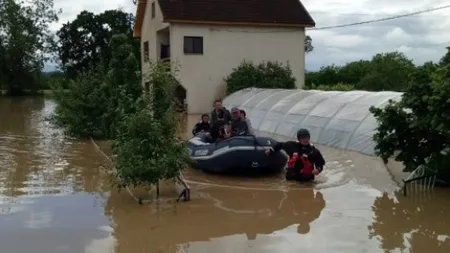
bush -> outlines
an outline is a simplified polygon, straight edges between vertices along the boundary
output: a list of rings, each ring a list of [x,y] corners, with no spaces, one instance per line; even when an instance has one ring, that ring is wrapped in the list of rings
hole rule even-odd
[[[56,124],[65,128],[66,132],[73,137],[84,138],[106,138],[110,136],[110,126],[112,122],[109,119],[110,110],[108,106],[109,102],[109,98],[106,93],[105,84],[103,81],[102,73],[94,69],[90,71],[82,74],[74,80],[68,82],[68,92],[65,92],[62,85],[52,87],[57,105],[53,119]]]
[[[313,84],[307,87],[305,87],[305,89],[310,90],[314,90],[333,91],[350,91],[355,90],[355,89],[354,85],[339,83],[335,85],[317,85]]]
[[[412,171],[422,165],[437,171],[440,177],[450,181],[450,105],[449,101],[450,95],[450,65],[438,69],[432,76],[432,83],[411,83],[402,98],[401,102],[396,102],[390,101],[388,105],[383,109],[373,107],[369,110],[373,113],[379,124],[374,139],[377,144],[375,148],[378,155],[382,157],[385,162],[395,154],[395,160],[403,162],[405,166],[405,171]]]
[[[226,77],[225,81],[227,85],[227,94],[230,94],[239,90],[252,87],[261,88],[270,88],[293,89],[297,88],[295,84],[296,80],[293,76],[289,65],[284,66],[280,63],[276,62],[264,62],[257,65],[249,61],[244,61],[236,68],[233,71],[230,75]]]
[[[57,85],[53,88],[57,105],[56,113],[54,117],[55,122],[64,127],[71,136],[82,138],[106,138],[110,139],[115,137],[118,124],[127,114],[131,114],[136,112],[136,100],[142,95],[142,87],[137,73],[138,65],[137,59],[134,55],[132,46],[127,44],[127,36],[121,35],[114,35],[110,44],[112,48],[113,55],[109,66],[108,73],[104,73],[104,68],[100,65],[87,72],[82,74],[74,81],[70,81],[68,91],[63,90],[63,84]]]
[[[150,80],[152,85],[150,90],[150,94],[142,97],[137,103],[138,111],[134,114],[130,114],[122,119],[119,129],[117,139],[114,141],[113,150],[116,155],[116,168],[117,176],[122,180],[118,187],[131,186],[143,186],[151,184],[156,184],[159,180],[172,178],[178,175],[180,171],[188,165],[189,159],[186,144],[176,137],[177,123],[173,99],[175,86],[177,85],[176,79],[159,64],[154,64],[151,68]]]

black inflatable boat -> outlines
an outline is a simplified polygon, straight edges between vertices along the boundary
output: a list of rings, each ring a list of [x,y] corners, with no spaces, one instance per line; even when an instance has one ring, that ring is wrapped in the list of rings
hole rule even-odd
[[[240,136],[234,137],[214,143],[208,143],[206,137],[202,136],[197,136],[188,140],[188,147],[190,156],[194,161],[194,167],[209,172],[231,174],[259,174],[277,172],[281,170],[286,164],[287,158],[281,151],[268,156],[264,154],[266,149],[274,146],[277,142],[270,138],[250,136]]]

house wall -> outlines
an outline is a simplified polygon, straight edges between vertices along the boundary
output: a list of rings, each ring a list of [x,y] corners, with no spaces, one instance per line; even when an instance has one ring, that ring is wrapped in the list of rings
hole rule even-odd
[[[255,62],[270,61],[288,62],[297,81],[297,85],[300,89],[304,84],[305,55],[304,44],[305,32],[303,28],[285,28],[259,28],[255,27],[204,25],[170,24],[171,61],[177,64],[178,70],[177,77],[187,91],[188,113],[204,113],[212,109],[212,104],[215,99],[224,97],[226,88],[224,78],[231,73],[233,68],[237,67],[244,59],[251,60]],[[183,48],[183,36],[203,36],[203,55],[184,55]]]
[[[146,75],[148,74],[149,66],[149,62],[144,62],[144,42],[149,41],[149,55],[150,61],[154,61],[158,59],[158,55],[160,51],[160,47],[161,41],[158,40],[168,40],[167,36],[164,36],[164,34],[160,34],[160,36],[157,36],[157,31],[168,27],[170,25],[168,23],[164,23],[162,13],[156,0],[152,1],[148,0],[147,3],[143,23],[141,33],[141,52],[142,74],[143,74],[142,83],[144,85],[146,81]],[[155,2],[155,17],[152,19],[151,14],[152,2]]]

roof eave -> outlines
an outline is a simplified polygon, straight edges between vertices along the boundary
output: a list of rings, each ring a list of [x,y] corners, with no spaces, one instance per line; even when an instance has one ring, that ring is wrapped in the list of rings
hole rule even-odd
[[[164,19],[163,22],[168,23],[177,23],[188,24],[211,25],[216,25],[239,26],[246,26],[267,27],[290,28],[300,28],[315,27],[315,24],[313,20],[313,22],[297,23],[279,23],[275,22],[271,23],[265,22],[243,22],[221,21],[214,21],[194,20],[172,19]]]
[[[141,36],[141,33],[143,21],[144,19],[147,2],[147,0],[138,0],[135,18],[135,21],[133,29],[133,37],[138,38],[142,37]]]

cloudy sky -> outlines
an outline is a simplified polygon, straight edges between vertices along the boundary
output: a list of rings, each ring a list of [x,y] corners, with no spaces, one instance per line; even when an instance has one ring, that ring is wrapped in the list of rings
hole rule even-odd
[[[414,60],[416,64],[421,64],[426,61],[438,61],[446,51],[445,46],[450,46],[450,8],[441,10],[409,17],[382,22],[335,29],[317,30],[308,30],[307,34],[313,38],[314,52],[307,54],[307,70],[316,70],[325,65],[335,64],[341,65],[347,62],[362,59],[370,59],[374,54],[382,52],[401,51]],[[321,27],[352,23],[398,15],[450,4],[450,0],[318,0],[302,0],[302,2],[309,11],[316,22],[316,27]],[[125,11],[134,13],[135,7],[130,0],[105,0],[101,1],[85,0],[70,1],[66,0],[55,0],[55,8],[61,8],[63,12],[60,16],[60,22],[51,27],[56,31],[60,25],[75,18],[77,14],[83,10],[87,10],[98,13],[108,9],[121,8]]]

